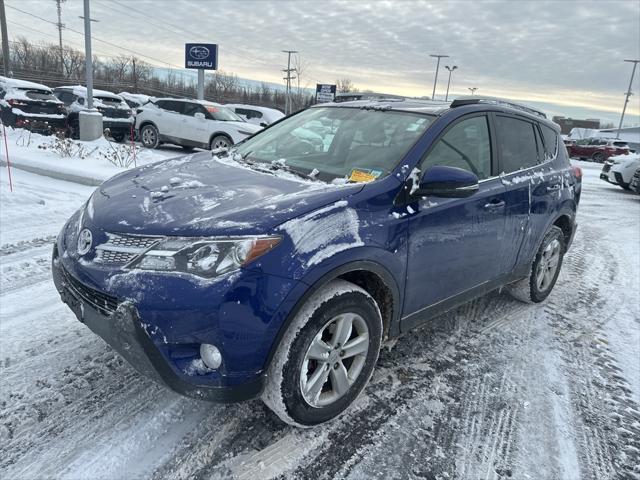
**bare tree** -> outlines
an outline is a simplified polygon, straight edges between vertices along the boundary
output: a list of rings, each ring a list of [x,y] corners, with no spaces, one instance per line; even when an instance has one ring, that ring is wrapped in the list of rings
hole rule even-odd
[[[336,80],[336,89],[338,93],[343,93],[358,92],[358,90],[353,83],[350,78],[341,78]]]

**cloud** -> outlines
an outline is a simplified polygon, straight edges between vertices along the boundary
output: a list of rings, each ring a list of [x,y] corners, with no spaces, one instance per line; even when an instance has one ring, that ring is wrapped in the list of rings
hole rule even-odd
[[[339,77],[349,77],[358,87],[409,95],[431,95],[436,60],[428,54],[439,53],[451,55],[444,63],[459,65],[453,76],[453,92],[462,93],[470,86],[479,87],[479,92],[534,100],[541,98],[560,105],[576,105],[594,109],[615,112],[621,108],[631,69],[622,59],[640,57],[640,4],[635,1],[464,1],[442,2],[406,1],[377,1],[369,3],[345,1],[258,1],[140,0],[136,2],[92,0],[93,16],[101,20],[92,27],[94,35],[176,65],[183,63],[183,43],[190,41],[208,41],[220,44],[220,67],[243,76],[279,82],[286,59],[283,49],[297,49],[308,66],[303,83],[330,82]],[[8,4],[56,21],[54,2],[7,0]],[[81,31],[81,2],[63,3],[64,22]],[[114,48],[94,42],[96,52],[117,53]],[[55,34],[55,26],[32,20],[34,24]],[[439,88],[444,93],[447,72],[441,69]],[[632,114],[640,115],[640,105],[634,100],[629,107]],[[64,37],[81,44],[82,38],[66,33]],[[21,15],[8,8],[9,21]],[[639,71],[634,89],[639,93],[640,75]]]

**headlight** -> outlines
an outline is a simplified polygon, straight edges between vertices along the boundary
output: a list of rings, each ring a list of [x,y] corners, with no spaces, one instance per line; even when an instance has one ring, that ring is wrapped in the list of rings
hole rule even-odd
[[[207,278],[213,277],[236,270],[266,253],[279,244],[282,238],[278,236],[264,237],[206,238],[178,237],[169,237],[162,240],[125,267],[129,269],[184,272]]]

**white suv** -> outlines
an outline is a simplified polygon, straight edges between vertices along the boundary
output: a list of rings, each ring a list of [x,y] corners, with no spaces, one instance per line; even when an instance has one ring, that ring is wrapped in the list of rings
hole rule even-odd
[[[228,147],[259,131],[261,127],[247,123],[230,110],[216,103],[198,100],[166,98],[154,99],[137,110],[136,125],[142,144],[148,148],[155,148],[162,143],[169,143],[183,146],[188,149],[196,147],[211,149]]]
[[[600,178],[611,183],[616,184],[627,190],[630,190],[630,184],[637,169],[640,168],[640,154],[629,154],[610,157],[605,163],[601,173]]]

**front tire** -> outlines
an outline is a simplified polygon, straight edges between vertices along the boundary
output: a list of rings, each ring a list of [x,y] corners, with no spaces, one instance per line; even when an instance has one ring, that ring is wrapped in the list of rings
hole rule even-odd
[[[297,314],[282,339],[269,369],[267,385],[262,397],[264,403],[286,423],[303,427],[309,427],[332,420],[347,410],[367,384],[373,372],[378,356],[382,335],[382,321],[380,311],[375,301],[364,289],[343,280],[334,280],[310,297]]]
[[[122,143],[125,139],[125,134],[122,132],[116,132],[111,135],[115,142],[116,141],[118,143]]]
[[[565,241],[563,232],[558,226],[552,226],[545,236],[537,252],[531,267],[529,276],[506,287],[506,290],[516,299],[526,303],[538,303],[543,301],[549,295],[557,280],[562,264],[565,251]]]
[[[159,143],[159,134],[157,128],[150,124],[146,124],[148,125],[144,125],[140,131],[140,139],[143,146],[147,148],[154,149],[158,147]]]
[[[225,135],[217,135],[211,139],[210,145],[210,150],[214,150],[220,148],[230,148],[233,144],[231,139]]]

